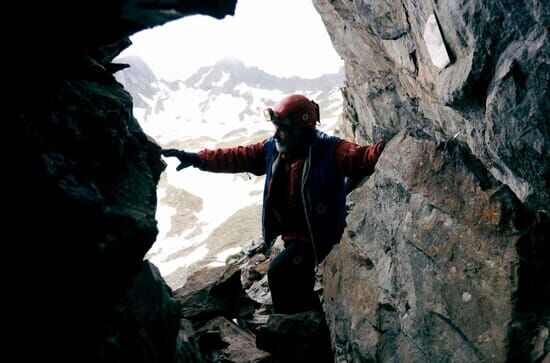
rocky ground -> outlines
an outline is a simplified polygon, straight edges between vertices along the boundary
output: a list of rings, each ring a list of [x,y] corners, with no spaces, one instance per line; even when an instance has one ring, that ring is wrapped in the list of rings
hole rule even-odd
[[[188,344],[180,344],[188,349],[194,346],[194,353],[186,355],[189,361],[228,362],[333,362],[333,355],[331,350],[330,335],[323,313],[308,312],[292,315],[273,314],[266,273],[270,260],[262,244],[253,241],[244,247],[242,252],[226,266],[199,270],[189,277],[184,286],[174,291],[174,297],[181,303],[182,323],[179,337]],[[277,247],[272,252],[273,256],[277,251]]]

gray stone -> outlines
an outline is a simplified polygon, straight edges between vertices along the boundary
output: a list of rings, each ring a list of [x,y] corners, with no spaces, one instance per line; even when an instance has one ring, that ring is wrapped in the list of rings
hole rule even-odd
[[[423,37],[431,60],[434,65],[439,68],[443,68],[449,64],[450,60],[447,51],[445,47],[444,41],[439,28],[435,15],[431,14],[428,18],[426,22],[423,34]]]
[[[375,141],[379,138],[393,136],[405,127],[414,127],[428,131],[439,140],[449,139],[460,131],[459,139],[467,143],[474,154],[496,178],[509,187],[532,210],[548,210],[550,199],[548,183],[550,173],[549,122],[548,83],[550,78],[548,28],[543,23],[550,10],[538,2],[511,2],[503,8],[499,2],[481,0],[440,3],[425,0],[417,1],[376,1],[314,0],[314,4],[323,19],[335,48],[345,62],[346,82],[344,114],[351,126],[348,135],[361,143]],[[446,60],[440,64],[443,68],[434,67],[424,38],[426,21],[429,17],[434,30],[439,30],[443,38],[438,40],[442,50],[446,49],[450,63]]]
[[[256,348],[255,337],[251,334],[239,328],[237,325],[223,317],[218,317],[208,322],[197,331],[200,346],[204,356],[208,362],[247,363],[265,363],[272,362],[271,354]]]
[[[272,305],[271,295],[268,284],[267,275],[265,275],[262,279],[254,282],[246,291],[247,295],[253,300],[261,304],[268,305]]]
[[[335,352],[338,358],[349,361],[466,361],[505,361],[507,354],[508,323],[513,319],[514,295],[518,288],[516,240],[521,236],[513,223],[519,203],[510,190],[496,181],[464,147],[455,142],[439,144],[425,135],[402,132],[388,144],[377,166],[378,171],[349,197],[356,202],[348,218],[348,229],[342,241],[327,258],[324,268],[324,307],[331,332]]]
[[[181,303],[181,311],[183,317],[192,321],[195,326],[199,326],[205,323],[205,322],[218,316],[224,316],[230,319],[244,316],[252,313],[259,304],[250,299],[244,291],[241,284],[240,269],[235,265],[228,265],[209,269],[207,268],[196,272],[188,278],[184,286],[174,291],[174,295]]]
[[[441,2],[424,0],[378,1],[314,0],[336,50],[345,61],[346,85],[344,89],[343,134],[361,144],[391,138],[405,129],[422,130],[424,139],[443,145],[463,145],[468,174],[477,176],[480,192],[456,190],[464,173],[458,169],[433,185],[438,176],[406,163],[399,163],[399,171],[383,160],[398,158],[397,153],[410,154],[411,143],[398,143],[403,147],[392,155],[385,151],[377,170],[388,177],[381,181],[377,172],[366,184],[374,183],[352,203],[366,216],[358,225],[376,235],[362,235],[355,227],[346,231],[344,241],[360,238],[377,240],[376,232],[386,230],[382,238],[390,241],[358,248],[344,242],[336,248],[342,256],[333,261],[335,274],[351,274],[335,285],[334,280],[325,281],[327,316],[341,318],[346,322],[332,324],[337,361],[401,360],[414,350],[413,360],[424,361],[429,353],[445,361],[474,361],[482,359],[500,361],[528,361],[538,327],[548,316],[547,301],[539,297],[550,291],[542,276],[549,275],[541,256],[547,256],[549,191],[550,181],[549,64],[548,21],[550,10],[546,2],[526,1],[501,2],[484,0]],[[434,15],[450,62],[443,68],[434,67],[423,36],[426,20]],[[518,249],[454,248],[464,254],[433,254],[425,248],[437,249],[436,237],[442,246],[456,245],[464,239],[474,238],[495,244],[500,237]],[[421,182],[433,187],[424,193],[411,193],[411,185],[400,181],[410,167],[417,168]],[[471,264],[445,272],[450,256],[466,256],[473,251],[479,253]],[[430,165],[430,152],[418,151],[415,164]],[[400,323],[400,328],[377,331],[380,320]],[[484,271],[503,293],[479,276],[472,279],[472,271]],[[402,295],[414,296],[415,305],[410,302],[397,304],[390,301]],[[385,213],[369,211],[368,203],[377,203],[387,209]],[[500,208],[502,213],[496,225],[486,218]],[[513,280],[507,285],[503,275],[508,265]],[[407,237],[404,225],[416,233],[418,239]],[[417,333],[423,327],[431,332],[431,338]],[[481,311],[478,319],[472,318],[474,305]],[[373,289],[378,293],[370,297],[359,294]],[[494,261],[495,250],[507,257]],[[473,226],[483,226],[484,233],[473,232]],[[439,195],[448,195],[444,201],[431,201]],[[465,226],[465,205],[471,211]],[[395,257],[395,248],[404,253],[401,259]],[[479,203],[484,197],[497,205]],[[330,298],[337,299],[340,303],[332,307]],[[412,278],[424,274],[438,278]],[[411,276],[396,273],[408,269]],[[354,266],[353,273],[344,267],[349,264]],[[407,286],[417,286],[413,295]],[[463,315],[453,312],[463,306]],[[445,226],[454,233],[440,231]],[[340,311],[342,305],[351,312]]]

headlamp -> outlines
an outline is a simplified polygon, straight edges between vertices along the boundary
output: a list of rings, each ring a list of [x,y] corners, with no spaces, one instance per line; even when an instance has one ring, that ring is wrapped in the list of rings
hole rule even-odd
[[[281,118],[274,112],[272,108],[268,108],[263,110],[263,112],[265,120],[269,122],[277,123],[282,124],[288,126],[292,126],[292,122],[291,119],[287,118]]]

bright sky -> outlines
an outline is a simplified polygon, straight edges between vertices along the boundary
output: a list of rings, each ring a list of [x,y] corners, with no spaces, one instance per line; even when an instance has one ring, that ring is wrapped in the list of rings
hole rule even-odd
[[[168,23],[162,26],[140,32],[131,37],[132,45],[119,56],[139,55],[153,70],[157,76],[167,80],[184,79],[200,67],[212,64],[225,57],[238,58],[248,66],[256,66],[269,73],[281,76],[290,76],[295,75],[305,78],[313,78],[326,73],[337,73],[343,63],[333,47],[327,32],[321,19],[310,0],[238,0],[235,16],[226,16],[222,21],[206,16],[192,16]]]

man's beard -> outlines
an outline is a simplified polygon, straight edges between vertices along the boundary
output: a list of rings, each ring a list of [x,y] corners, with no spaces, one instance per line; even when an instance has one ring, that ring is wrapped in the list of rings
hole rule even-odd
[[[276,149],[279,153],[288,152],[288,145],[281,144],[278,140],[275,140],[275,145]]]

